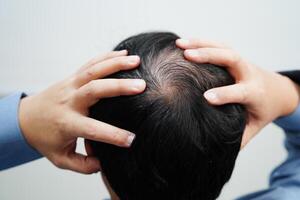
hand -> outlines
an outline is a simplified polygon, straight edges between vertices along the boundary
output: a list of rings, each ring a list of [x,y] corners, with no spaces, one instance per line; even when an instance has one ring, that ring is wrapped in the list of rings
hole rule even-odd
[[[237,82],[233,85],[210,89],[204,93],[204,97],[213,105],[219,105],[229,103],[240,103],[245,105],[248,112],[248,122],[244,132],[241,147],[244,147],[263,127],[277,118],[292,113],[296,108],[299,103],[299,87],[289,79],[276,73],[263,70],[241,58],[238,54],[224,45],[209,41],[195,40],[194,39],[188,40],[180,39],[176,41],[177,46],[185,50],[183,55],[190,61],[201,63],[209,63],[225,67]]]
[[[87,117],[88,115],[88,108],[100,99],[110,97],[122,95],[134,95],[142,92],[145,88],[145,81],[141,80],[123,79],[99,79],[121,70],[127,70],[132,69],[138,66],[140,61],[138,56],[127,56],[127,50],[112,52],[106,55],[95,58],[81,68],[78,72],[66,79],[35,95],[23,98],[20,104],[19,117],[21,129],[28,143],[46,157],[58,167],[84,173],[91,173],[99,171],[100,167],[99,161],[89,153],[89,146],[86,146],[87,156],[75,152],[76,148],[76,142],[78,137],[109,143],[124,147],[128,147],[134,138],[134,134],[127,131]]]

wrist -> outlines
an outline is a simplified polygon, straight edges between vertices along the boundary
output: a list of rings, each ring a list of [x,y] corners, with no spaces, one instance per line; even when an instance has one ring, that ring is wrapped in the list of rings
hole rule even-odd
[[[294,112],[298,106],[299,105],[300,97],[300,90],[299,86],[290,79],[288,77],[284,76],[278,74],[281,80],[279,85],[278,96],[279,94],[278,98],[281,99],[281,104],[280,108],[281,108],[280,116],[286,116]]]
[[[33,147],[33,141],[31,140],[32,130],[34,128],[32,123],[30,122],[33,114],[33,113],[29,112],[32,111],[30,107],[31,103],[31,96],[28,96],[20,100],[19,115],[19,122],[21,131],[27,143]]]

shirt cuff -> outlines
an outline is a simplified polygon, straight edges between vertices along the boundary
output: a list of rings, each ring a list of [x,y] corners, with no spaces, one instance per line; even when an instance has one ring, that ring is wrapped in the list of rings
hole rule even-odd
[[[0,170],[6,169],[12,167],[34,160],[42,157],[42,155],[29,145],[25,139],[19,125],[19,107],[20,101],[22,97],[26,96],[25,94],[20,92],[6,97],[0,100],[0,125],[1,123],[0,130]]]
[[[297,109],[291,114],[287,116],[281,117],[273,122],[282,128],[287,132],[300,132],[300,105],[298,105]]]

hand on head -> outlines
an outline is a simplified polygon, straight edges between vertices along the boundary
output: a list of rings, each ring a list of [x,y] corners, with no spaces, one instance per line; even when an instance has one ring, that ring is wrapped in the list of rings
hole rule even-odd
[[[226,68],[236,80],[236,84],[208,90],[204,94],[205,97],[211,104],[218,105],[229,103],[240,103],[245,105],[249,114],[248,121],[243,137],[242,146],[243,147],[266,125],[278,117],[290,114],[295,110],[299,102],[299,94],[297,86],[289,79],[276,73],[263,70],[240,57],[236,52],[222,44],[210,41],[193,39],[189,40],[179,39],[176,42],[177,46],[185,50],[184,55],[187,59],[194,62],[215,64]]]
[[[46,157],[58,167],[84,173],[91,173],[99,171],[100,167],[99,161],[93,156],[88,143],[85,143],[88,156],[76,153],[76,142],[78,137],[114,144],[119,146],[128,147],[134,138],[134,134],[127,131],[88,117],[88,111],[90,107],[102,98],[124,95],[134,95],[144,91],[146,85],[143,80],[117,79],[102,79],[105,77],[121,70],[131,70],[139,65],[139,56],[126,56],[128,51],[116,51],[93,59],[72,76],[35,95],[23,98],[20,104],[19,116],[21,129],[28,143]],[[236,80],[236,84],[208,90],[204,95],[211,104],[218,105],[229,103],[240,103],[245,105],[249,113],[248,122],[243,137],[242,147],[246,145],[264,126],[278,117],[287,115],[295,109],[299,102],[299,88],[289,79],[276,73],[265,71],[251,64],[243,59],[231,49],[221,44],[209,41],[180,39],[175,42],[179,48],[186,49],[184,55],[188,60],[201,63],[210,63],[225,67]]]
[[[94,158],[87,142],[86,145],[87,155],[83,155],[75,152],[76,148],[76,142],[78,137],[109,143],[124,147],[129,147],[135,135],[127,131],[87,117],[89,107],[94,104],[100,99],[110,97],[124,95],[134,95],[143,91],[146,86],[145,81],[141,80],[123,79],[101,79],[120,70],[127,70],[135,68],[139,65],[139,57],[135,56],[127,56],[127,50],[110,52],[107,55],[96,57],[81,68],[78,72],[66,79],[35,95],[21,99],[19,115],[21,129],[28,143],[60,168],[67,169],[83,173],[91,173],[99,171],[100,167],[98,159]]]

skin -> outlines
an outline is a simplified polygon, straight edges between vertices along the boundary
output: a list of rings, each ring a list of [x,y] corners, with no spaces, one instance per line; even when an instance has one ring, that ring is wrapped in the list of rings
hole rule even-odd
[[[298,85],[297,85],[288,78],[277,73],[266,71],[252,64],[239,56],[236,52],[224,45],[212,41],[192,39],[178,39],[176,43],[178,47],[184,49],[184,54],[185,58],[191,61],[199,63],[210,63],[225,67],[236,81],[236,84],[212,89],[205,92],[204,95],[208,102],[214,105],[220,105],[228,103],[239,103],[244,105],[249,113],[247,126],[243,135],[241,149],[264,127],[278,117],[289,115],[296,109],[299,103],[300,95],[300,90]]]
[[[77,139],[79,137],[97,141],[105,142],[123,147],[129,147],[134,138],[134,134],[127,131],[93,119],[88,117],[88,108],[101,99],[115,96],[126,95],[134,95],[144,91],[146,85],[145,81],[137,79],[102,79],[105,77],[121,70],[129,70],[138,66],[140,61],[138,56],[127,56],[127,51],[123,50],[109,53],[105,55],[98,56],[87,63],[74,74],[43,91],[35,95],[29,96],[22,99],[19,108],[19,121],[22,132],[25,138],[29,144],[52,162],[56,166],[63,169],[67,169],[86,174],[93,173],[100,170],[100,163],[92,154],[89,144],[85,141],[87,155],[83,155],[75,152]]]
[[[88,108],[102,98],[124,95],[133,95],[142,92],[146,86],[144,80],[100,79],[121,70],[129,70],[139,65],[139,58],[135,56],[127,56],[127,51],[119,51],[95,58],[85,65],[76,73],[62,81],[57,83],[40,93],[22,99],[20,104],[19,113],[20,126],[24,136],[28,143],[46,157],[59,168],[68,169],[79,172],[89,174],[100,170],[100,163],[92,154],[89,144],[85,143],[88,156],[76,153],[76,142],[78,137],[105,142],[125,147],[129,147],[134,137],[134,134],[108,124],[88,118]],[[186,40],[180,39],[175,42],[180,48],[185,49],[184,55],[189,60],[201,63],[209,63],[224,66],[236,80],[235,85],[212,89],[204,93],[205,98],[213,105],[219,105],[229,103],[240,103],[245,105],[249,113],[249,120],[243,138],[242,147],[250,141],[264,126],[280,116],[284,116],[293,112],[299,103],[300,95],[300,88],[289,79],[276,73],[263,70],[247,62],[232,50],[225,46],[214,42],[199,40]],[[117,200],[116,194],[111,195]]]

